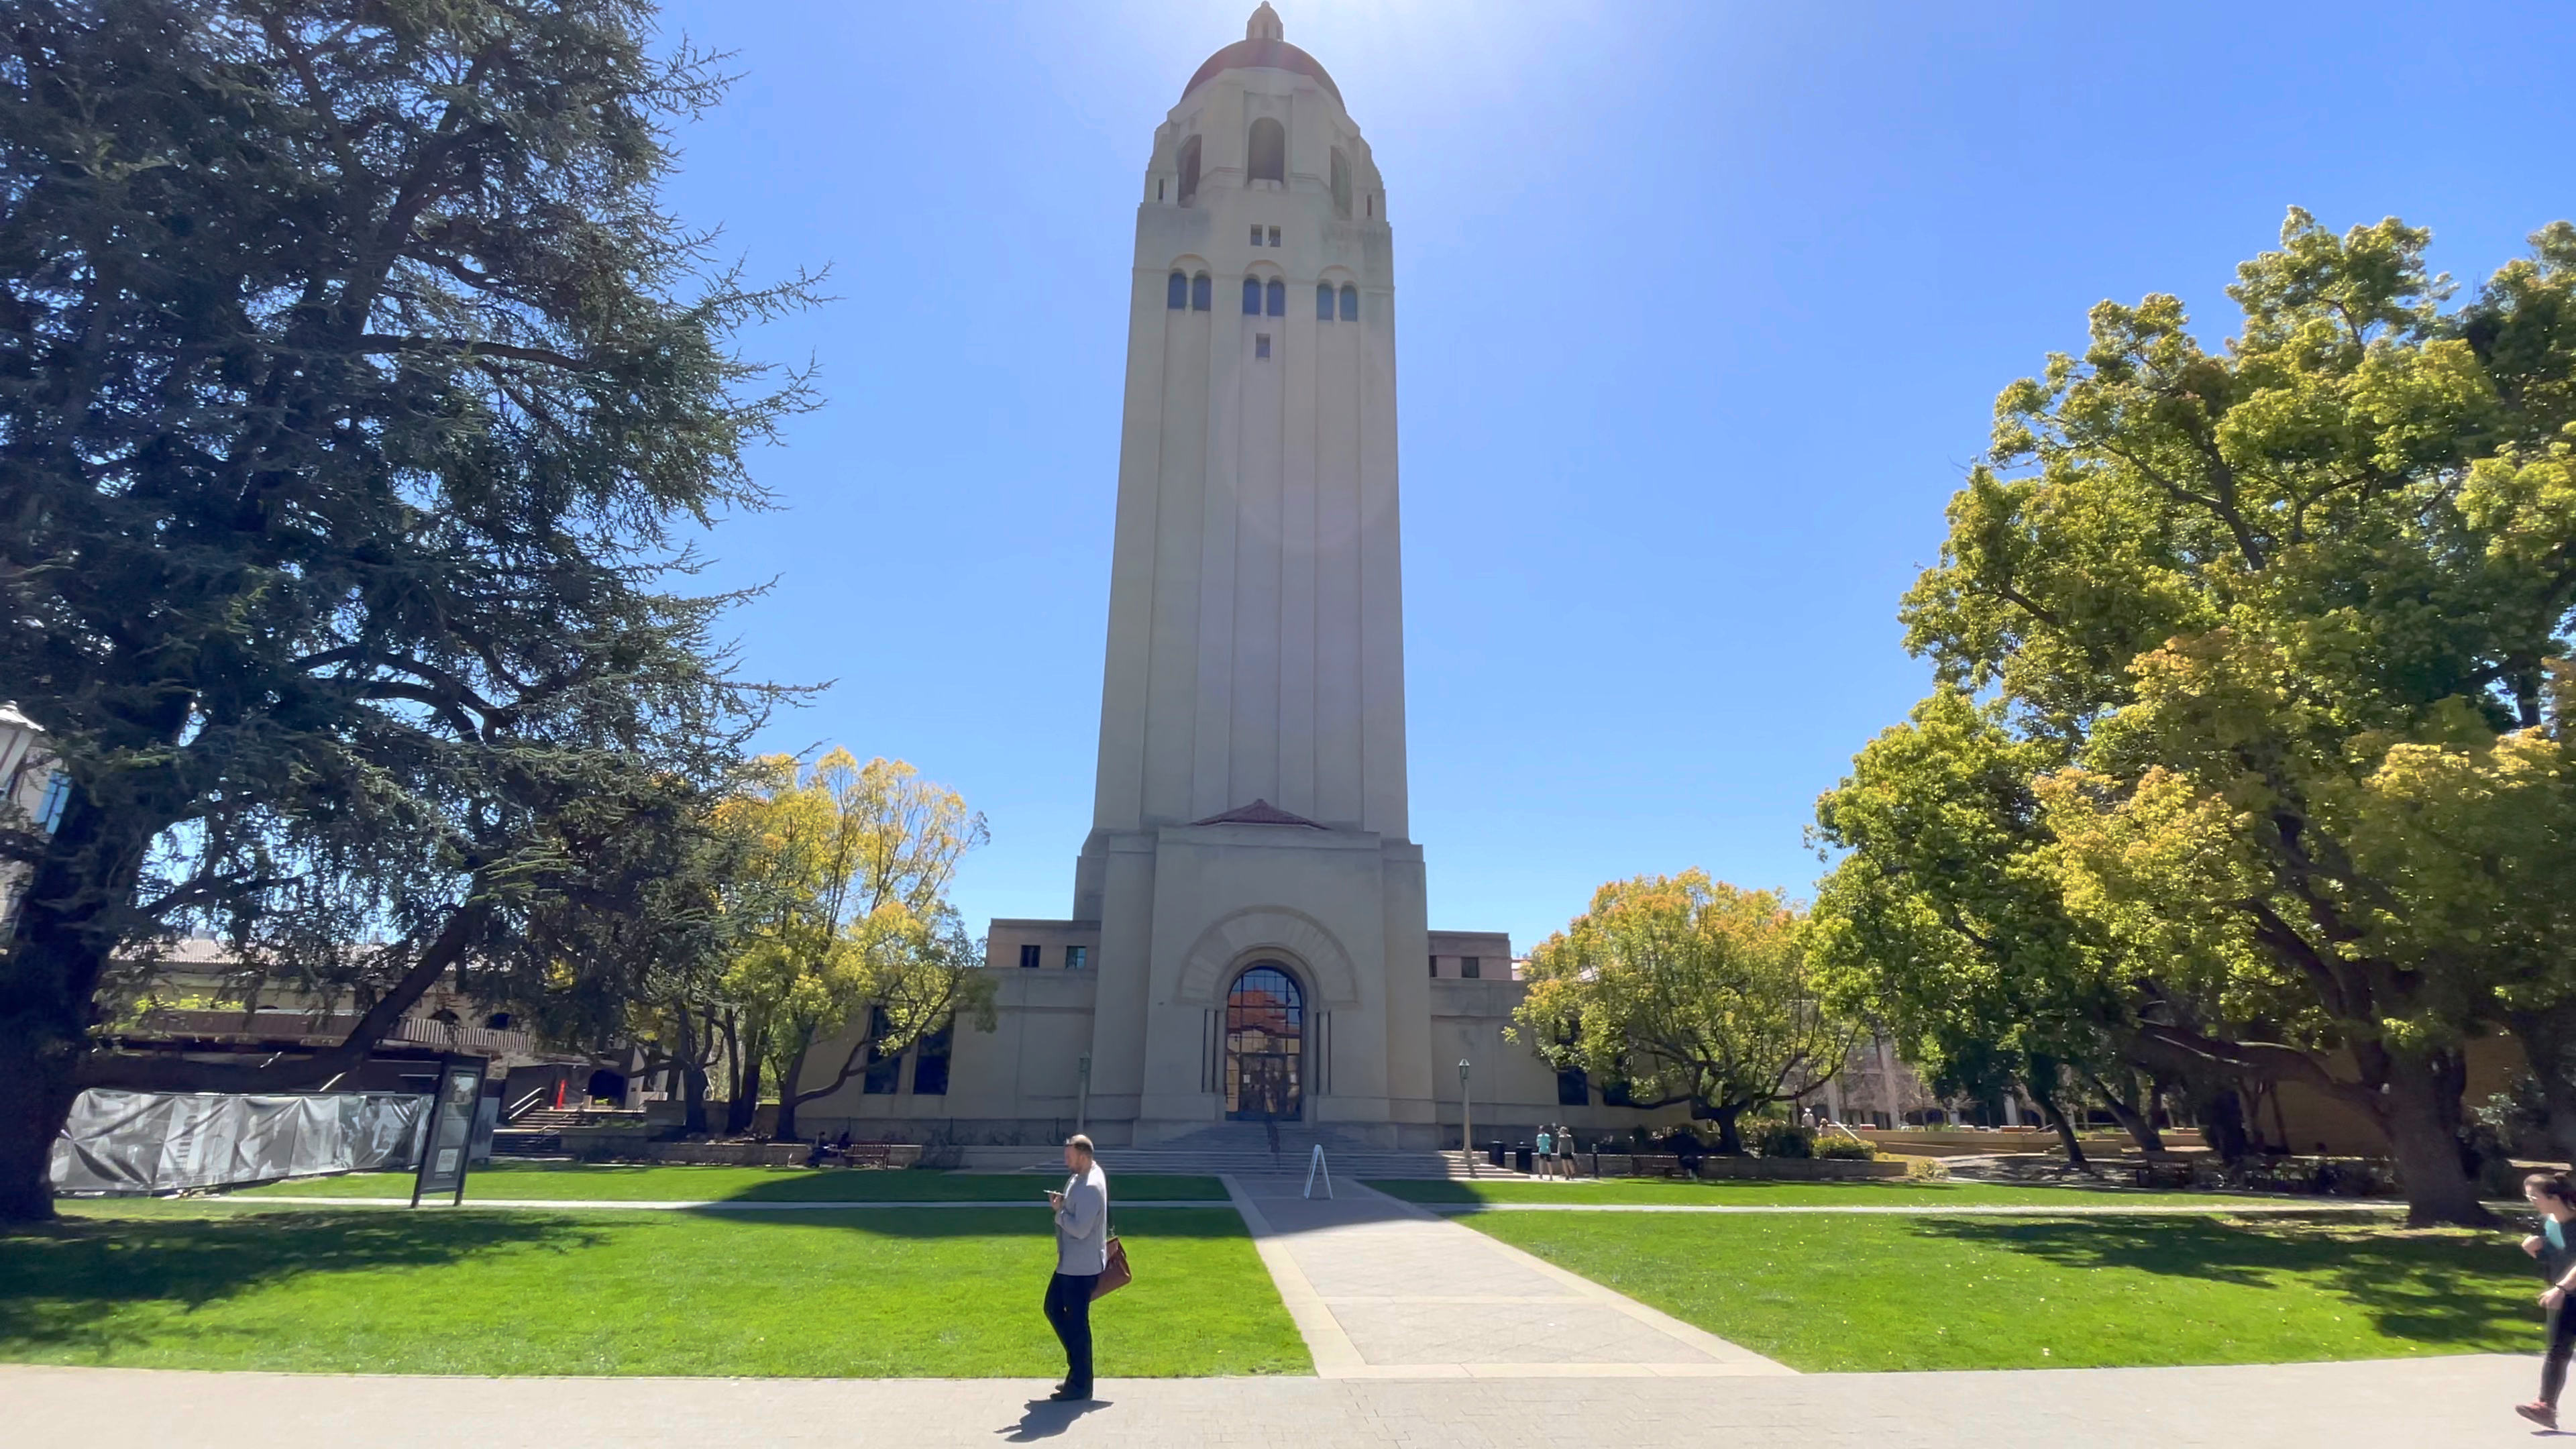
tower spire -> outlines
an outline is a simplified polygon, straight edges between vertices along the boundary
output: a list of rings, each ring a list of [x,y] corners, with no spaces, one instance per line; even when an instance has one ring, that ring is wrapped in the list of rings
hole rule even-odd
[[[1252,14],[1247,24],[1246,39],[1258,41],[1281,41],[1284,37],[1284,28],[1279,17],[1267,0],[1263,1]]]

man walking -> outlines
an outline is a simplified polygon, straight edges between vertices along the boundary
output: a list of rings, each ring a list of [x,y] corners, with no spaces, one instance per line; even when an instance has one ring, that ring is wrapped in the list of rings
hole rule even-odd
[[[1093,1359],[1089,1309],[1093,1291],[1107,1263],[1108,1194],[1105,1175],[1095,1161],[1092,1141],[1079,1133],[1066,1141],[1064,1159],[1071,1175],[1064,1189],[1046,1194],[1054,1213],[1058,1263],[1045,1295],[1044,1314],[1065,1349],[1068,1367],[1066,1379],[1050,1396],[1055,1401],[1088,1401],[1093,1395]]]

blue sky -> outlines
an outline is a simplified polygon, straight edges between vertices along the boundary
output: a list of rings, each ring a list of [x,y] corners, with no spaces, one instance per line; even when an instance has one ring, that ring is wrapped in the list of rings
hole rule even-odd
[[[1900,649],[1896,598],[1940,546],[1943,505],[1983,443],[1993,394],[2080,339],[2090,303],[2170,290],[2222,336],[2233,264],[2272,243],[2293,202],[2337,228],[2394,214],[2434,229],[2436,264],[2473,282],[2576,206],[2562,61],[2576,50],[2576,6],[1477,4],[1459,0],[1281,0],[1287,35],[1333,72],[1385,175],[1396,240],[1413,836],[1427,849],[1434,928],[1508,930],[1521,951],[1568,920],[1602,880],[1699,865],[1725,879],[1807,893],[1820,869],[1801,832],[1855,750],[1925,692],[1927,670]],[[1152,133],[1204,56],[1241,35],[1251,0],[941,5],[726,1],[671,5],[671,29],[736,56],[729,104],[686,129],[670,204],[763,276],[829,263],[838,303],[750,336],[753,356],[818,364],[828,404],[753,462],[782,509],[725,523],[712,540],[721,582],[778,581],[736,621],[753,672],[837,687],[772,727],[768,745],[900,756],[961,791],[993,830],[956,892],[967,917],[1063,915],[1091,803],[1134,207]]]

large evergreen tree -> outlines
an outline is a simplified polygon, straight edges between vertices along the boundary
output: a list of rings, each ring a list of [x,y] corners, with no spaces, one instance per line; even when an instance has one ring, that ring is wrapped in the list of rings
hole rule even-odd
[[[722,79],[701,55],[656,56],[652,9],[640,0],[22,0],[8,9],[0,133],[0,687],[45,729],[74,786],[58,830],[15,838],[32,880],[0,970],[0,1219],[49,1213],[44,1157],[77,1089],[91,1083],[291,1086],[333,1068],[215,1070],[97,1053],[91,1037],[111,961],[183,924],[214,925],[268,978],[341,993],[372,1009],[341,1060],[438,978],[611,1017],[631,993],[636,925],[707,894],[671,886],[763,691],[738,681],[710,633],[724,600],[686,592],[689,535],[724,510],[761,502],[741,457],[808,397],[801,378],[772,379],[728,350],[738,324],[807,299],[804,283],[754,290],[707,266],[703,241],[657,207],[671,124],[715,100]]]

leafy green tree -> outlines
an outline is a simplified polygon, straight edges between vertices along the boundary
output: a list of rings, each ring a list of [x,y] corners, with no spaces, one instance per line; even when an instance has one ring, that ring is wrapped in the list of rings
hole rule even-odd
[[[2058,742],[2014,735],[1994,709],[1945,686],[1862,750],[1848,779],[1818,802],[1818,837],[1849,852],[1823,882],[1810,919],[1810,947],[1830,1001],[1846,1016],[1874,1019],[1938,1090],[1981,1096],[2017,1088],[2039,1105],[2074,1165],[2085,1165],[2066,1085],[2072,1063],[2094,1077],[2126,1071],[2110,1032],[2126,1020],[2123,998],[2104,976],[2099,946],[2063,907],[2032,780],[2064,760]]]
[[[984,1030],[991,1028],[990,982],[946,894],[961,858],[988,838],[985,822],[955,791],[925,782],[907,763],[876,758],[863,766],[845,749],[833,749],[801,773],[792,757],[764,757],[744,790],[718,810],[721,821],[753,841],[749,878],[765,884],[758,917],[743,922],[736,954],[718,989],[738,1014],[736,1049],[740,1054],[730,1130],[748,1128],[764,1071],[775,1071],[779,1097],[778,1136],[795,1137],[797,1108],[841,1088],[864,1067],[870,1050],[893,1055],[952,1020],[963,1006]],[[819,1086],[806,1086],[806,1063],[815,1046],[855,1024],[875,1027],[856,1040],[835,1075]]]
[[[75,1093],[87,1084],[289,1086],[321,1078],[442,976],[476,993],[613,1000],[632,977],[600,919],[645,920],[658,906],[644,835],[697,828],[700,789],[725,777],[766,692],[736,678],[713,633],[726,600],[684,593],[690,534],[726,509],[762,503],[742,455],[810,399],[801,378],[771,379],[729,350],[739,324],[809,300],[804,282],[753,290],[706,268],[703,240],[657,208],[669,124],[715,101],[722,77],[702,55],[654,56],[651,9],[640,0],[26,0],[10,8],[0,164],[0,675],[57,752],[74,788],[56,831],[16,837],[32,876],[0,973],[0,1219],[48,1215],[45,1156]],[[349,1047],[314,1064],[235,1070],[99,1055],[91,1041],[107,964],[121,948],[195,923],[223,931],[271,978],[341,995],[366,1011]]]
[[[1743,1152],[1739,1121],[1746,1112],[1800,1098],[1839,1072],[1857,1035],[1847,1020],[1826,1009],[1804,946],[1800,915],[1778,893],[1739,890],[1693,869],[1676,876],[1644,877],[1602,885],[1587,912],[1531,952],[1525,999],[1515,1010],[1512,1033],[1558,1068],[1580,1067],[1600,1078],[1627,1083],[1633,1104],[1648,1107],[1688,1103],[1693,1117],[1716,1122],[1724,1153]]]
[[[2462,1043],[2489,1025],[2565,1018],[2576,980],[2560,913],[2523,895],[2576,867],[2576,835],[2557,827],[2568,769],[2547,686],[2576,602],[2576,385],[2576,227],[2556,223],[2457,311],[2422,262],[2426,234],[2391,220],[2337,237],[2294,210],[2279,249],[2243,265],[2231,290],[2245,321],[2222,353],[2203,348],[2174,297],[2093,309],[2090,345],[2001,394],[1991,454],[1952,503],[1944,556],[1905,600],[1910,645],[1932,657],[1943,683],[1995,701],[2015,737],[2051,747],[2064,764],[2034,767],[2036,857],[2118,1001],[2100,1013],[2139,1051],[2272,1084],[2294,1080],[2355,1108],[2388,1133],[2417,1222],[2485,1220],[2459,1152]]]

